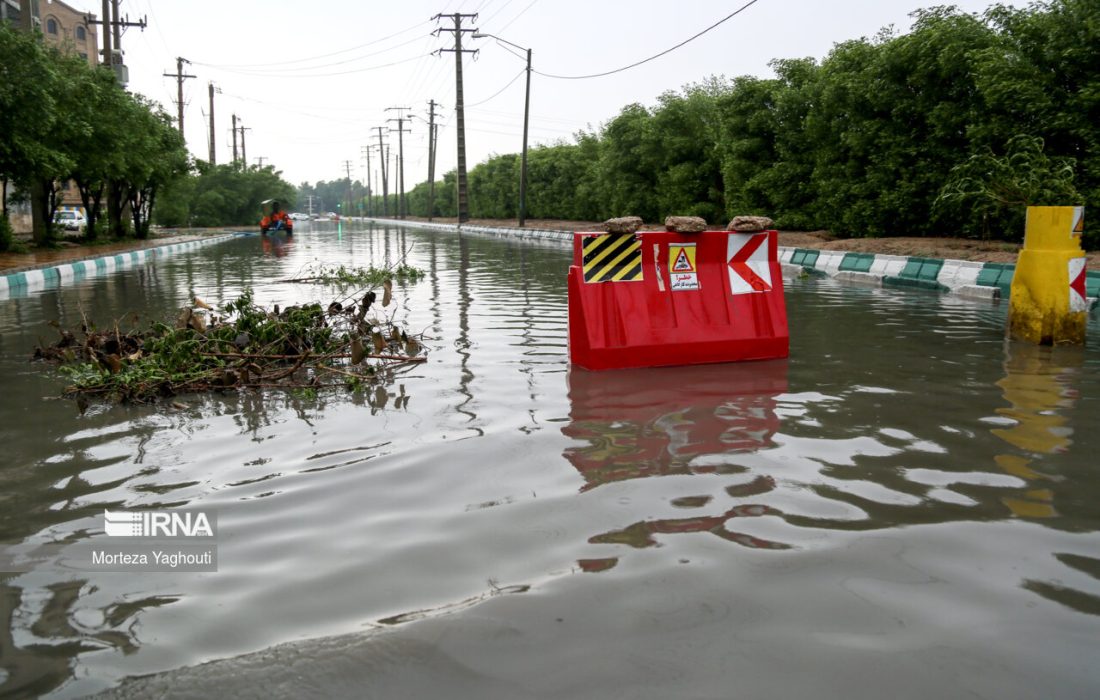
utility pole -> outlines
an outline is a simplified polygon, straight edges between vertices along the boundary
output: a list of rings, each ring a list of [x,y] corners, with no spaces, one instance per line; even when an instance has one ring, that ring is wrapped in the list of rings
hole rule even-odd
[[[112,5],[111,22],[113,30],[113,42],[114,50],[121,54],[121,29],[119,21],[119,0],[112,0],[111,5]]]
[[[361,152],[365,155],[366,159],[367,181],[367,194],[366,198],[367,204],[367,216],[369,217],[373,216],[372,199],[371,168],[370,155],[371,147],[370,145],[361,148]]]
[[[255,158],[258,162],[258,167],[262,169],[264,165],[264,161],[267,160],[267,157],[261,157],[263,156]]]
[[[147,24],[147,18],[142,18],[136,22],[131,22],[127,16],[119,20],[119,0],[103,0],[102,6],[103,12],[103,20],[95,20],[91,14],[86,13],[84,18],[85,24],[102,26],[103,44],[103,59],[99,64],[108,66],[116,75],[120,83],[124,86],[128,83],[128,70],[122,62],[121,35],[121,27],[140,27],[143,31]],[[117,65],[114,60],[116,54],[119,58]]]
[[[103,0],[102,5],[103,19],[98,23],[102,25],[103,61],[113,72],[113,55],[111,23],[111,5],[110,0]]]
[[[181,57],[177,57],[177,73],[174,74],[164,73],[164,77],[174,77],[177,79],[178,91],[178,98],[177,102],[178,108],[178,126],[180,135],[184,137],[184,110],[183,87],[183,80],[191,78],[196,78],[196,76],[183,73],[183,63],[191,64],[191,62]],[[107,33],[105,30],[105,42]]]
[[[352,185],[350,172],[351,160],[346,160],[344,161],[347,177],[347,192],[346,207],[343,213],[344,217],[348,216],[348,211],[352,209]]]
[[[382,131],[384,127],[373,127],[378,133],[380,159],[382,160],[381,170],[383,195],[382,201],[383,207],[383,218],[388,217],[388,206],[387,202],[388,196],[388,179],[386,169],[386,153],[383,145],[382,136]]]
[[[526,52],[526,84],[523,135],[523,145],[521,163],[520,196],[520,207],[518,217],[518,228],[525,227],[526,209],[527,171],[528,149],[528,134],[531,74],[532,70],[531,65],[532,51],[529,47]]]
[[[435,108],[437,104],[434,99],[429,101],[429,131],[428,178],[429,185],[428,202],[428,210],[427,214],[429,222],[433,219],[434,203],[435,156],[437,145],[437,126],[435,123]]]
[[[245,142],[245,130],[251,130],[251,128],[241,126],[237,127],[240,132],[241,146],[241,160],[243,164],[245,169],[247,170],[247,160]]]
[[[215,88],[214,84],[210,81],[209,86],[209,138],[210,142],[209,147],[209,161],[211,165],[216,165],[216,152],[215,125],[214,96],[215,92],[220,92],[220,88]]]
[[[398,125],[399,145],[398,167],[399,183],[398,218],[403,219],[407,216],[407,208],[405,198],[404,177],[403,135],[406,131],[403,126],[404,120],[403,111],[411,108],[408,107],[390,107],[385,111],[396,110],[400,111],[398,119],[390,119],[387,121],[397,121]]]
[[[385,145],[385,149],[384,160],[387,172],[389,172],[392,179],[393,167],[390,161],[391,149],[391,145],[388,141]],[[396,201],[395,203],[395,217],[396,215]]]
[[[111,29],[114,33],[114,50],[122,54],[122,29],[119,25],[119,0],[111,0]]]
[[[472,38],[492,38],[526,52],[526,84],[522,151],[519,196],[518,227],[525,227],[526,209],[527,163],[529,110],[530,101],[531,61],[532,53],[531,49],[522,47],[498,36],[486,33],[475,33]]]
[[[456,99],[457,133],[457,191],[458,220],[461,224],[469,219],[466,164],[464,118],[464,106],[462,68],[462,52],[477,53],[476,50],[462,49],[462,34],[466,32],[474,33],[477,29],[461,28],[462,20],[468,18],[472,21],[476,21],[478,14],[455,13],[451,16],[455,25],[453,29],[438,28],[433,32],[437,35],[442,31],[453,32],[456,47],[449,49],[438,49],[437,52],[454,52],[456,56]],[[445,15],[437,14],[433,19],[438,20]]]
[[[238,160],[237,133],[238,132],[237,125],[237,114],[232,114],[232,129],[233,151],[233,163],[235,164]]]

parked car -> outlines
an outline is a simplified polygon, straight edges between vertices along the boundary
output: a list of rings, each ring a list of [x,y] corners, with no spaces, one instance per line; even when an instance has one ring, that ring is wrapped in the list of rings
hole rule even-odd
[[[306,214],[298,212],[291,212],[289,215],[292,220],[309,220],[309,216]]]
[[[54,218],[54,223],[59,226],[68,231],[84,231],[87,225],[87,220],[84,214],[80,211],[66,210],[56,211]]]

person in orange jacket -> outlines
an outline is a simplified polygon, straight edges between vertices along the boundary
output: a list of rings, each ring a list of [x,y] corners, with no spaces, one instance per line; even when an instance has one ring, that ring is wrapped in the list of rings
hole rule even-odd
[[[281,209],[280,201],[275,200],[271,200],[271,213],[263,217],[260,223],[261,233],[265,235],[270,230],[285,230],[288,236],[293,236],[293,221],[286,212]]]

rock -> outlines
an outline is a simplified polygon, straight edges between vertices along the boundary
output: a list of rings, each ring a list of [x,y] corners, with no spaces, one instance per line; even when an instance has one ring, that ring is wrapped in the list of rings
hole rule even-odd
[[[606,232],[611,233],[632,234],[638,231],[644,223],[640,217],[634,216],[622,217],[609,219],[603,223],[603,227]]]
[[[732,219],[726,230],[741,232],[756,232],[773,229],[774,225],[774,221],[768,217],[760,216],[737,216]]]
[[[668,216],[665,221],[665,227],[667,231],[683,233],[697,233],[707,230],[707,223],[703,218],[694,216]]]

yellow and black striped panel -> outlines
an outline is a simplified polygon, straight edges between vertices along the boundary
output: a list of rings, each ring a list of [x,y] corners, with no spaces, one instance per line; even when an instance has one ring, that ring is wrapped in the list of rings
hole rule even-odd
[[[591,283],[614,281],[643,281],[641,241],[635,235],[607,234],[587,237],[582,244],[583,255],[582,260],[584,282]]]

